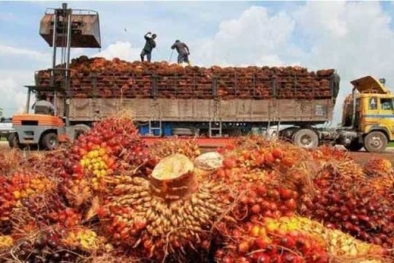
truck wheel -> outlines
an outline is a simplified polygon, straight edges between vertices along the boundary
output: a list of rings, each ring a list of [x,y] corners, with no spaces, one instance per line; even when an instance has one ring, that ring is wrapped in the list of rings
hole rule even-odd
[[[364,146],[363,144],[358,142],[358,139],[354,140],[348,145],[344,147],[347,149],[347,150],[356,152],[361,150]]]
[[[58,145],[58,138],[56,133],[48,133],[44,135],[43,136],[41,140],[41,147],[43,147],[43,149],[52,150],[54,150]]]
[[[80,135],[90,131],[91,128],[88,125],[84,124],[78,124],[74,126],[74,140],[76,140]]]
[[[18,148],[19,146],[19,141],[18,137],[16,133],[11,133],[8,137],[8,143],[10,148]]]
[[[298,146],[301,147],[309,149],[313,149],[317,147],[319,143],[319,139],[318,136],[313,130],[309,129],[302,129],[294,133],[293,139],[293,143]]]
[[[366,135],[364,139],[364,146],[367,152],[384,152],[386,149],[388,142],[388,140],[385,134],[379,131],[373,131]]]

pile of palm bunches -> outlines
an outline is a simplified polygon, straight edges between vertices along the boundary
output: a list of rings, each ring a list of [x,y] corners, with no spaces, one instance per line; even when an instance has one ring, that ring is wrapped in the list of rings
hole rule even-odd
[[[134,248],[132,255],[143,258],[149,258],[161,261],[167,258],[174,258],[180,262],[186,262],[186,256],[197,258],[203,252],[208,253],[212,235],[212,223],[225,216],[224,212],[229,208],[229,188],[219,180],[197,177],[194,173],[194,164],[187,156],[180,154],[173,154],[161,160],[148,178],[124,175],[114,176],[109,184],[114,190],[108,194],[110,200],[98,214],[107,234],[111,237],[111,242],[126,249]]]
[[[44,262],[119,262],[212,262],[213,258],[218,262],[325,262],[361,262],[370,258],[376,262],[393,261],[387,254],[393,247],[394,200],[392,196],[393,176],[392,166],[385,160],[373,159],[363,167],[356,164],[346,153],[331,147],[321,147],[315,150],[307,150],[279,141],[267,141],[255,136],[239,139],[215,153],[201,155],[194,140],[186,141],[176,139],[164,140],[153,147],[147,147],[139,135],[131,119],[121,114],[96,123],[90,131],[80,136],[75,142],[64,145],[59,150],[39,154],[13,150],[0,167],[3,190],[0,194],[0,258],[11,261]],[[299,216],[310,217],[313,221]]]
[[[325,227],[321,224],[306,218],[293,216],[274,219],[268,217],[254,223],[245,224],[238,228],[237,232],[227,238],[226,242],[226,246],[216,251],[215,257],[220,262],[248,262],[252,263],[269,262],[346,262],[346,259],[357,257],[358,262],[365,260],[380,260],[377,262],[383,262],[388,252],[380,246],[370,244],[357,240],[353,237],[336,230],[332,230]]]
[[[389,177],[377,178],[366,176],[363,172],[363,168],[350,161],[343,161],[341,162],[334,162],[325,166],[313,179],[315,190],[307,194],[302,197],[302,205],[299,211],[302,215],[310,216],[311,218],[324,223],[327,227],[341,230],[361,240],[387,247],[392,247],[394,243],[393,235],[394,233],[394,219],[392,191],[387,185],[393,186],[393,179]]]

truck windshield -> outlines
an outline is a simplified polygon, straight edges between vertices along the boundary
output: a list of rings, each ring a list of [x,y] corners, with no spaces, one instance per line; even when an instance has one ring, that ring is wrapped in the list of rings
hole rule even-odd
[[[381,110],[392,110],[394,109],[393,105],[393,101],[392,98],[381,98],[380,100]]]

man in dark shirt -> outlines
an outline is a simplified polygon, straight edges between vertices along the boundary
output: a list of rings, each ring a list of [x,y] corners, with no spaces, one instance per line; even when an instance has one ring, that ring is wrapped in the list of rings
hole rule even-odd
[[[146,41],[145,45],[140,55],[142,63],[144,60],[145,54],[147,57],[147,61],[150,62],[151,62],[151,55],[152,51],[156,46],[155,37],[156,39],[156,34],[151,35],[151,32],[148,32],[144,37]]]
[[[191,65],[189,59],[190,52],[188,46],[184,43],[179,40],[176,40],[174,44],[171,47],[171,49],[176,49],[178,53],[178,64],[185,62],[190,66]]]

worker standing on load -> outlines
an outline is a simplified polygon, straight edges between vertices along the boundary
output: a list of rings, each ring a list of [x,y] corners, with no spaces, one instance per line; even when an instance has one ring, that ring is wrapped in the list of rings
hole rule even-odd
[[[147,61],[150,62],[151,62],[151,55],[152,51],[156,46],[156,44],[155,39],[157,35],[155,34],[152,35],[151,32],[148,32],[144,37],[146,41],[145,44],[145,45],[140,55],[142,63],[144,60],[145,54],[147,57]]]
[[[176,49],[178,53],[178,64],[183,64],[181,63],[186,62],[190,67],[191,65],[189,59],[190,52],[188,46],[184,43],[179,40],[176,40],[174,44],[171,47],[171,49]]]
[[[37,101],[32,105],[32,109],[34,109],[34,113],[36,114],[40,114],[53,115],[55,111],[55,108],[53,104],[47,100],[47,98],[45,94],[41,94],[43,95],[38,96]]]

